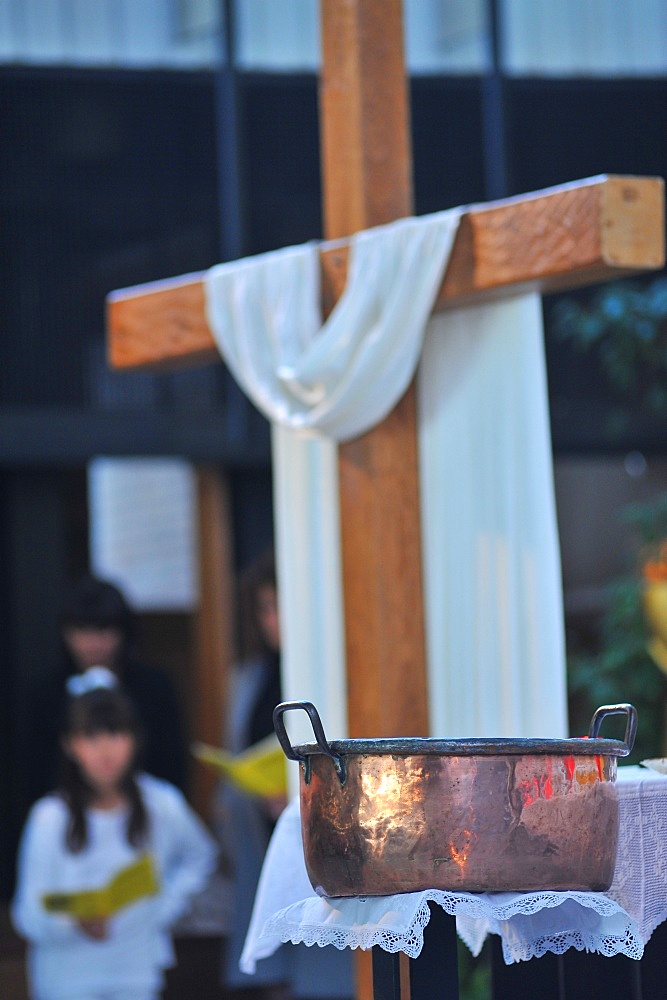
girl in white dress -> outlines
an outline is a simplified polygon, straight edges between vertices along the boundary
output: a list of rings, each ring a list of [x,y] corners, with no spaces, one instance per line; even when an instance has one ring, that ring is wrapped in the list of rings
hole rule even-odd
[[[161,992],[165,969],[175,962],[169,927],[185,912],[192,896],[202,888],[215,865],[216,849],[207,830],[174,786],[135,770],[141,742],[133,707],[118,688],[115,676],[103,667],[95,667],[70,681],[70,701],[63,740],[63,771],[59,789],[34,804],[24,829],[19,854],[17,888],[11,911],[16,930],[28,941],[28,977],[32,1000],[155,1000]],[[75,917],[67,894],[100,889],[121,872],[141,860],[153,871],[153,885],[138,889],[138,896],[110,915],[93,913]],[[60,910],[47,909],[45,897],[61,897]]]

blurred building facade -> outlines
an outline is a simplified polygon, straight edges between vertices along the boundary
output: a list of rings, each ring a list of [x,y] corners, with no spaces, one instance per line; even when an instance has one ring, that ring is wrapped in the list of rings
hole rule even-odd
[[[222,364],[175,373],[113,372],[106,362],[104,301],[111,290],[207,268],[216,262],[321,236],[317,101],[318,9],[316,0],[5,0],[0,5],[0,189],[4,270],[0,300],[0,598],[0,807],[7,818],[0,850],[3,895],[11,884],[12,847],[22,817],[21,768],[29,749],[21,740],[28,690],[57,654],[56,613],[64,580],[91,564],[90,467],[102,457],[175,458],[195,469],[214,469],[228,485],[236,568],[263,547],[271,533],[270,452],[268,426],[236,387]],[[407,62],[410,75],[416,212],[421,213],[541,188],[601,173],[667,174],[667,0],[418,0],[405,0]],[[667,444],[662,424],[628,405],[620,410],[602,386],[599,368],[548,339],[552,424],[566,595],[575,614],[595,613],[602,580],[618,568],[624,545],[612,517],[618,504],[652,494],[667,485]],[[601,557],[600,532],[613,541]],[[183,639],[183,663],[192,655]],[[628,453],[645,459],[628,464]]]

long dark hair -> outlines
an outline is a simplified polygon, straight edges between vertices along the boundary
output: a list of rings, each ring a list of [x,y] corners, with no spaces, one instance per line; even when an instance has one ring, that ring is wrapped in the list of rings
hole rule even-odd
[[[142,743],[140,728],[133,705],[118,688],[97,687],[71,699],[68,705],[62,736],[63,740],[76,735],[92,736],[101,733],[130,733],[134,738],[137,749],[131,765],[121,783],[121,790],[128,800],[130,806],[126,834],[129,843],[137,847],[146,840],[149,825],[148,816],[135,775],[136,762]],[[77,763],[63,750],[61,757],[61,779],[58,788],[68,807],[69,817],[66,834],[66,846],[73,854],[81,851],[88,843],[88,829],[86,810],[94,798],[94,792]]]
[[[73,583],[65,597],[60,613],[59,622],[61,629],[72,628],[113,628],[118,630],[123,638],[119,655],[123,666],[137,638],[137,623],[134,611],[119,588],[109,581],[98,578],[90,574],[84,574]],[[71,661],[71,657],[65,648],[65,661]],[[73,668],[74,664],[70,662],[69,666]]]

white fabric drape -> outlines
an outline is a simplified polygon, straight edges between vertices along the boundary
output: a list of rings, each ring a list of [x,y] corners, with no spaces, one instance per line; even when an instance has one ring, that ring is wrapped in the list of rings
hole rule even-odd
[[[244,390],[271,420],[295,429],[314,430],[340,441],[362,434],[388,414],[410,383],[418,361],[425,328],[447,262],[460,217],[460,209],[404,220],[355,234],[351,239],[347,287],[327,321],[320,325],[319,250],[312,243],[213,267],[205,276],[208,320],[224,359]]]
[[[567,736],[562,598],[544,358],[541,302],[536,293],[496,303],[443,313],[432,318],[423,348],[418,383],[423,562],[431,731],[441,736],[558,737]]]
[[[207,273],[205,283],[209,323],[227,365],[251,399],[272,421],[277,564],[283,640],[283,689],[286,699],[310,699],[318,706],[328,734],[339,739],[347,735],[345,670],[338,502],[337,441],[360,434],[383,418],[394,406],[415,374],[427,321],[447,263],[461,211],[451,210],[358,233],[351,240],[346,290],[324,326],[320,321],[319,250],[313,243],[218,266]],[[312,738],[306,717],[294,712],[289,718],[289,734],[296,740]]]
[[[523,302],[450,313],[432,321],[420,370],[423,552],[432,733],[440,735],[528,735],[564,734],[564,671],[559,571],[538,299]],[[354,437],[380,421],[393,407],[415,374],[433,301],[442,279],[460,215],[459,210],[399,222],[358,234],[352,239],[346,291],[324,326],[319,325],[319,259],[316,245],[296,247],[213,268],[206,277],[208,319],[224,359],[245,391],[273,422],[278,572],[283,629],[284,691],[287,698],[311,698],[318,706],[329,738],[345,737],[343,622],[339,558],[336,440]]]
[[[327,731],[341,739],[347,735],[345,664],[338,495],[337,445],[332,439],[308,437],[277,424],[272,425],[276,546],[281,624],[285,640],[281,666],[285,699],[311,700],[319,708]],[[294,742],[312,741],[312,730],[304,712],[293,712],[285,719]],[[295,793],[299,776],[290,768],[290,778]]]

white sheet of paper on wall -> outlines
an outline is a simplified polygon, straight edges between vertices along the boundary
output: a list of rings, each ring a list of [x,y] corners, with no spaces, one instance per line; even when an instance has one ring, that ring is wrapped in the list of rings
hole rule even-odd
[[[189,463],[177,458],[95,458],[88,466],[89,533],[91,571],[114,582],[122,589],[137,611],[187,611],[196,606],[198,599],[198,580],[194,472]]]

